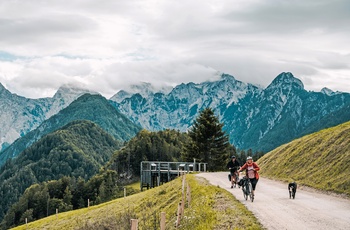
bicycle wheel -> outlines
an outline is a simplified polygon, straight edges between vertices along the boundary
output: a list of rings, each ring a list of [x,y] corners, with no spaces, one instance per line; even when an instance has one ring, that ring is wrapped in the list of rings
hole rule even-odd
[[[234,182],[235,180],[234,184],[234,188],[236,188],[237,184],[238,178],[237,174],[234,174]]]
[[[244,199],[247,200],[248,196],[246,189],[246,185],[245,183],[242,187],[243,195],[244,195]]]
[[[249,196],[252,203],[254,199],[254,196],[252,192],[252,185],[250,181],[249,181],[248,185],[249,189]]]

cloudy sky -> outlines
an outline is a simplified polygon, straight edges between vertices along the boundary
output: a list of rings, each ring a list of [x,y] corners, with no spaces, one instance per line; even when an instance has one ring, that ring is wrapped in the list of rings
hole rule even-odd
[[[298,78],[302,80],[307,90],[320,91],[324,86],[336,91],[350,92],[350,1],[346,0],[178,0],[36,0],[18,1],[12,0],[0,0],[0,82],[13,93],[32,98],[52,96],[62,84],[75,84],[98,92],[109,98],[119,90],[140,82],[150,82],[157,87],[165,85],[173,86],[182,82],[200,82],[216,79],[220,73],[227,73],[242,81],[266,87],[280,72],[291,72]]]

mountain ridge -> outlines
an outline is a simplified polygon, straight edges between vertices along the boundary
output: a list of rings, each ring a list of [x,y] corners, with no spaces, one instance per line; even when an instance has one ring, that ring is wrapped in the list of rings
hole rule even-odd
[[[17,139],[23,136],[40,125],[41,123],[67,106],[77,98],[83,94],[90,91],[76,87],[72,90],[68,90],[68,86],[64,86],[60,87],[54,97],[42,98],[36,99],[26,98],[10,92],[0,83],[0,123],[0,151],[2,151]]]
[[[215,80],[198,83],[189,82],[180,84],[167,91],[158,90],[148,83],[133,86],[130,92],[122,90],[109,99],[110,103],[133,122],[149,130],[154,131],[170,128],[185,131],[192,125],[193,120],[199,111],[207,107],[211,107],[216,110],[216,114],[225,124],[225,129],[231,138],[230,142],[242,149],[252,149],[260,151],[267,151],[300,135],[305,134],[304,130],[310,130],[317,131],[315,127],[322,128],[326,127],[317,124],[319,120],[331,115],[346,106],[349,100],[349,93],[335,92],[324,88],[321,92],[305,91],[302,81],[289,72],[282,72],[265,88],[240,81],[228,74],[223,74]],[[61,103],[60,98],[38,100],[33,102],[29,99],[22,98],[19,106],[8,106],[0,112],[1,124],[0,134],[2,149],[6,148],[17,138],[24,135],[38,126],[50,115],[69,105],[68,101],[75,100],[74,95]],[[337,121],[342,122],[347,121],[347,112],[343,111]],[[273,143],[272,138],[277,138],[277,142]],[[285,130],[281,133],[277,128]],[[333,121],[332,125],[340,124]],[[0,97],[0,107],[3,101]],[[255,137],[251,140],[251,136]]]
[[[99,95],[84,94],[74,101],[67,107],[63,109],[58,113],[43,122],[36,128],[17,140],[0,153],[0,165],[5,163],[7,159],[16,157],[17,155],[43,136],[60,128],[72,121],[77,120],[90,120],[97,124],[112,135],[119,141],[127,141],[137,133],[141,128],[135,125],[122,114],[117,111],[105,98]]]
[[[185,132],[192,124],[194,118],[199,111],[207,107],[213,108],[220,119],[225,125],[224,129],[230,136],[230,142],[240,149],[251,149],[255,151],[268,151],[282,144],[308,133],[304,132],[314,126],[312,130],[317,132],[316,128],[328,128],[318,122],[323,118],[339,111],[350,102],[350,93],[340,93],[329,95],[321,92],[305,91],[302,81],[289,72],[283,72],[276,77],[268,87],[263,88],[236,80],[233,76],[223,75],[219,80],[210,82],[180,84],[167,94],[158,93],[149,97],[145,97],[135,94],[119,103],[114,101],[115,107],[136,123],[147,129],[154,131],[166,128],[177,129]],[[350,112],[343,111],[341,116],[332,125],[347,121]]]

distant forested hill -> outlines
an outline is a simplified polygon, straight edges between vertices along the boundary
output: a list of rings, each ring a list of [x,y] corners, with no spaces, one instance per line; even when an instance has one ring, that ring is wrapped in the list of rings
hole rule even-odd
[[[5,163],[6,159],[13,158],[43,136],[54,131],[75,120],[88,120],[95,123],[118,140],[123,141],[127,141],[136,135],[142,128],[133,123],[110,104],[107,99],[99,95],[84,94],[76,100],[72,102],[69,106],[62,110],[57,114],[46,120],[37,128],[24,136],[18,139],[6,149],[0,153],[0,166]]]
[[[16,158],[12,160],[8,160],[0,169],[0,192],[1,196],[0,203],[0,221],[12,203],[17,201],[18,199],[28,187],[35,183],[59,179],[65,176],[88,179],[97,173],[102,166],[109,160],[114,151],[121,147],[121,143],[116,140],[97,125],[89,121],[73,121],[62,128],[45,136],[24,151]]]

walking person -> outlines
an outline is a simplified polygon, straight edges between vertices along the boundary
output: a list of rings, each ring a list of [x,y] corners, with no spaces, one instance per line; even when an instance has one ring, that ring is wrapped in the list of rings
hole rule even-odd
[[[232,156],[230,161],[227,163],[227,167],[230,171],[231,181],[231,188],[233,188],[233,186],[238,182],[236,181],[238,178],[238,171],[237,173],[238,167],[239,169],[241,165],[240,164],[236,158],[235,156]]]
[[[259,179],[259,175],[258,172],[260,169],[258,165],[254,162],[251,156],[248,156],[247,159],[246,163],[237,171],[240,172],[244,170],[246,171],[246,175],[250,180],[252,184],[252,189],[253,189],[252,193],[254,197],[255,191],[255,189]]]

